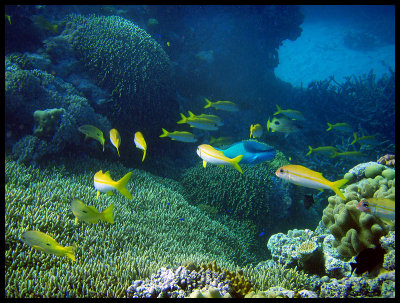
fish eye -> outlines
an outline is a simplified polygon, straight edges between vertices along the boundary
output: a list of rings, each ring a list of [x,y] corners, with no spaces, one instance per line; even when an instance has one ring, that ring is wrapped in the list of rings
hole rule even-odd
[[[52,246],[48,243],[46,243],[47,246]]]
[[[278,121],[273,122],[277,125],[279,125],[281,123]]]
[[[368,208],[369,206],[368,202],[364,201],[362,204],[362,206]]]
[[[282,173],[285,171],[281,168],[280,171]]]

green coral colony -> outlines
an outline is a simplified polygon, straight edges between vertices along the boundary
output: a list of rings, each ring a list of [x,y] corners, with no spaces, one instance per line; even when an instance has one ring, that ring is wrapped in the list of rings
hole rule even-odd
[[[15,66],[15,71],[6,70],[6,97],[8,110],[17,112],[30,97],[42,96],[43,107],[28,106],[34,126],[32,132],[14,144],[13,155],[5,154],[5,297],[32,298],[81,298],[104,297],[153,298],[244,298],[395,297],[395,225],[394,218],[395,180],[394,155],[387,155],[375,162],[361,163],[349,170],[334,190],[336,194],[323,199],[324,209],[312,212],[319,224],[314,231],[307,229],[285,229],[287,233],[271,233],[282,228],[290,216],[306,216],[305,210],[298,210],[300,190],[291,195],[289,187],[276,177],[283,167],[294,167],[286,154],[265,144],[262,148],[273,148],[273,156],[256,165],[239,162],[240,170],[218,160],[230,159],[220,150],[208,145],[216,153],[212,157],[197,150],[203,161],[187,168],[176,178],[161,177],[142,167],[131,169],[122,161],[98,160],[105,154],[110,153],[111,145],[107,137],[112,125],[122,129],[114,159],[120,160],[127,150],[117,148],[129,137],[134,151],[133,132],[123,125],[150,125],[140,137],[149,154],[143,164],[153,161],[157,152],[152,138],[160,137],[163,119],[179,112],[179,104],[171,97],[171,61],[164,49],[150,34],[129,20],[119,16],[85,16],[73,14],[66,17],[65,24],[54,25],[42,17],[35,17],[35,24],[70,45],[64,49],[74,53],[99,87],[108,91],[109,115],[105,118],[96,113],[78,88],[66,83],[60,83],[49,73],[29,67],[26,55],[14,54],[7,57],[5,64]],[[62,163],[49,157],[48,161],[29,162],[45,156],[49,150],[56,154],[75,144],[83,144],[84,150],[78,155],[62,155]],[[292,123],[290,114],[302,121],[306,118],[298,111],[278,107],[278,114],[289,116],[280,120]],[[203,122],[217,128],[215,121],[190,114],[192,124]],[[153,17],[146,22],[148,31],[159,29],[163,24]],[[240,110],[231,101],[215,101],[213,112],[218,112],[218,104],[234,106],[228,113]],[[378,251],[383,252],[380,261],[372,269],[366,265]],[[303,182],[294,184],[323,190],[330,187],[309,186],[311,177],[302,175]],[[44,46],[50,55],[55,56],[56,51],[50,38]],[[84,133],[86,142],[72,142]],[[261,151],[253,148],[246,157],[254,156]],[[255,146],[255,141],[240,141],[245,146]],[[6,23],[12,26],[13,18],[6,14]],[[327,124],[335,128],[348,123]],[[263,138],[261,124],[256,135]],[[115,13],[112,5],[103,9]],[[321,178],[323,174],[306,169]],[[145,120],[150,114],[153,124]],[[182,140],[179,144],[192,144]],[[95,149],[96,157],[89,153]]]

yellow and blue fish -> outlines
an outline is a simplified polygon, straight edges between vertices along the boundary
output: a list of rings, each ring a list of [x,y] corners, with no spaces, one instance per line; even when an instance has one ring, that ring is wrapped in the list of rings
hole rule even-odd
[[[325,130],[327,131],[334,130],[338,130],[342,132],[352,132],[354,131],[352,127],[352,126],[347,123],[337,123],[335,124],[327,123],[328,125],[328,129]]]
[[[117,190],[128,199],[132,199],[132,196],[126,187],[126,185],[128,182],[133,172],[129,172],[123,177],[118,181],[113,181],[110,176],[110,172],[108,170],[105,174],[100,169],[94,176],[94,186],[97,190],[97,194],[96,198],[98,199],[100,192],[103,193],[107,193],[105,194],[112,195],[113,190]]]
[[[76,260],[73,253],[73,246],[64,247],[59,244],[55,239],[46,234],[39,231],[25,231],[21,236],[22,241],[26,244],[36,249],[49,254],[53,254],[57,256],[63,257],[67,257],[73,261],[77,261]]]
[[[260,138],[262,136],[263,130],[262,126],[259,124],[257,124],[253,125],[253,123],[250,127],[250,138]]]
[[[220,101],[212,102],[206,98],[205,97],[205,101],[208,103],[203,107],[206,108],[213,107],[218,110],[228,111],[232,112],[239,111],[239,109],[236,104],[230,101]]]
[[[304,115],[300,112],[301,111],[291,109],[283,110],[278,106],[280,105],[276,105],[277,109],[277,113],[276,111],[273,115],[283,114],[284,115],[289,118],[293,120],[299,120],[304,121],[305,119]]]
[[[337,148],[332,146],[325,146],[313,148],[311,146],[307,146],[309,147],[309,152],[305,155],[307,156],[311,154],[312,153],[316,153],[325,155],[330,156],[332,156],[336,151],[337,153]]]
[[[326,189],[330,189],[334,191],[339,197],[346,201],[346,198],[343,194],[339,189],[341,187],[349,181],[347,179],[343,179],[336,181],[332,182],[324,178],[321,173],[312,170],[300,165],[287,165],[279,168],[276,172],[276,176],[285,180],[291,183],[309,188],[312,188],[321,190]]]
[[[79,127],[78,126],[78,131],[79,131],[84,134],[85,134],[85,140],[89,137],[94,139],[98,141],[102,144],[103,150],[104,153],[104,146],[105,140],[102,131],[96,127],[92,125],[83,125]]]
[[[121,138],[119,132],[115,129],[111,129],[110,132],[110,140],[111,142],[115,147],[117,150],[119,158],[120,157],[119,148],[119,147],[121,143]]]
[[[221,118],[215,115],[210,115],[206,114],[196,115],[191,112],[192,111],[188,111],[189,115],[189,118],[203,118],[211,120],[215,122],[217,126],[220,126],[224,125]]]
[[[143,155],[142,162],[144,161],[146,154],[147,149],[147,145],[143,136],[141,132],[136,132],[134,135],[134,142],[137,148],[143,150]]]
[[[77,219],[90,223],[97,224],[100,219],[111,224],[114,224],[113,213],[113,203],[103,211],[99,212],[95,207],[86,205],[81,200],[77,199],[73,199],[71,203],[71,209],[75,217],[75,226],[79,220]]]
[[[300,131],[300,127],[295,124],[289,119],[285,117],[278,118],[274,116],[270,123],[270,119],[268,119],[267,124],[267,131],[288,133]]]
[[[177,124],[181,124],[186,123],[190,125],[190,127],[196,128],[204,130],[216,130],[219,128],[218,127],[215,121],[208,119],[195,117],[193,118],[189,117],[185,117],[181,112],[180,114],[182,119],[177,122]]]
[[[351,143],[351,145],[355,144],[357,142],[361,145],[374,145],[378,144],[378,141],[374,135],[364,136],[358,137],[356,132],[354,132],[353,135],[354,139]]]
[[[231,165],[237,170],[241,173],[243,173],[242,169],[241,168],[238,163],[242,160],[243,156],[244,155],[238,155],[237,157],[233,158],[229,158],[224,155],[223,151],[217,150],[210,145],[206,144],[201,144],[203,145],[199,145],[197,149],[197,153],[199,157],[203,159],[203,167],[206,167],[206,164],[209,163],[219,165]]]
[[[163,134],[162,134],[158,137],[169,137],[173,140],[190,143],[198,141],[197,140],[197,139],[192,133],[184,131],[179,131],[169,132],[163,128],[162,127]]]

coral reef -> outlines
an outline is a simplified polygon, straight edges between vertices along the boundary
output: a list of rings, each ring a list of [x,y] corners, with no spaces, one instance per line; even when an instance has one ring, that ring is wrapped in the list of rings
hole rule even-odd
[[[60,120],[60,117],[64,110],[55,108],[56,109],[36,110],[33,114],[35,124],[33,134],[39,137],[50,138],[54,133],[57,127]]]
[[[122,137],[132,134],[124,129],[127,124],[131,125],[134,116],[134,128],[141,128],[146,127],[149,138],[158,138],[157,134],[162,127],[167,127],[170,120],[175,119],[173,115],[178,113],[178,104],[172,96],[173,91],[171,77],[170,61],[163,49],[147,32],[128,20],[118,16],[84,16],[75,14],[66,16],[68,23],[62,35],[71,43],[76,52],[77,56],[84,64],[86,69],[95,80],[96,84],[111,91],[110,109],[107,113],[108,117],[112,122],[113,126],[120,130]],[[152,123],[148,123],[150,116]]]
[[[362,198],[382,198],[395,199],[395,180],[385,178],[382,173],[392,178],[392,174],[385,169],[385,166],[374,162],[365,164],[359,164],[347,173],[358,177],[351,180],[359,179],[359,181],[346,186],[344,195],[346,196],[348,202],[342,201],[334,196],[328,198],[329,205],[323,211],[322,223],[327,226],[335,238],[334,245],[341,254],[346,257],[351,257],[356,255],[366,248],[373,247],[379,243],[379,238],[388,233],[388,226],[377,217],[372,214],[362,212],[355,207]]]
[[[395,155],[389,154],[388,154],[381,157],[377,160],[377,164],[378,163],[391,167],[394,167],[395,165]]]
[[[271,208],[275,209],[279,207],[279,212],[273,212],[273,216],[283,216],[292,202],[287,191],[280,192],[276,189],[282,184],[274,178],[274,172],[281,166],[288,163],[283,154],[278,151],[276,157],[271,161],[251,167],[242,164],[243,175],[238,173],[230,167],[222,167],[210,165],[205,168],[200,163],[194,167],[187,170],[183,175],[180,181],[185,189],[185,197],[194,204],[206,204],[217,208],[222,213],[229,211],[230,214],[241,219],[251,219],[260,226],[269,226],[273,220]]]
[[[384,256],[383,268],[389,271],[395,270],[395,231],[389,231],[388,235],[380,238],[380,243],[382,247],[382,248],[386,250],[386,254]]]
[[[117,176],[123,176],[128,170],[120,164],[103,162],[100,168],[98,160],[85,157],[63,159],[63,164],[49,160],[46,166],[32,165],[28,167],[7,157],[5,161],[5,292],[7,297],[126,297],[126,290],[133,280],[147,278],[163,266],[178,266],[190,260],[198,264],[218,260],[222,267],[234,271],[243,261],[248,259],[251,254],[238,235],[220,223],[212,220],[196,207],[190,205],[182,196],[160,182],[160,178],[139,170],[135,170],[127,186],[133,197],[132,201],[128,201],[121,195],[108,196],[104,195],[97,200],[93,183],[94,173],[101,168],[112,171]],[[20,241],[20,235],[27,230],[38,230],[50,235],[62,245],[73,245],[76,261],[73,265],[65,258],[60,258],[32,249]],[[74,217],[70,208],[71,200],[77,197],[98,209],[103,209],[114,202],[114,225],[104,223],[90,224],[83,222],[74,225]]]
[[[54,76],[38,69],[26,70],[21,70],[16,63],[11,61],[21,57],[15,55],[6,59],[5,84],[5,117],[6,130],[13,132],[13,156],[20,161],[27,163],[64,150],[67,145],[79,146],[81,137],[77,129],[81,124],[93,124],[102,129],[110,129],[110,124],[108,120],[95,112],[88,102],[73,86]],[[28,132],[34,128],[34,112],[38,110],[57,107],[55,119],[40,120],[40,112],[36,112],[35,119],[39,119],[34,132],[38,136],[31,136]]]

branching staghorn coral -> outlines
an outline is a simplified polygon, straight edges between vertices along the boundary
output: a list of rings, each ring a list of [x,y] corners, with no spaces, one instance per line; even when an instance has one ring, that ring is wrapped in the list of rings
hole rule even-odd
[[[111,196],[103,194],[96,200],[96,192],[93,186],[93,177],[95,172],[101,169],[111,171],[111,176],[116,179],[126,173],[128,169],[119,164],[103,162],[85,157],[74,162],[70,159],[62,164],[49,163],[45,168],[38,165],[27,167],[6,157],[5,164],[5,255],[6,269],[5,278],[6,284],[5,289],[7,297],[123,297],[127,288],[134,280],[148,277],[163,265],[178,266],[189,260],[199,264],[217,259],[220,265],[233,271],[248,254],[247,247],[240,245],[237,235],[220,223],[212,220],[197,208],[188,204],[181,195],[166,187],[149,173],[135,170],[127,186],[133,197],[130,201],[118,193]],[[38,251],[20,242],[21,234],[28,230],[39,230],[51,236],[63,246],[73,245],[76,262]],[[114,203],[114,225],[103,222],[96,224],[88,224],[82,221],[74,226],[74,217],[70,208],[70,202],[76,196],[89,205],[93,205],[100,211],[105,209],[110,203]]]

